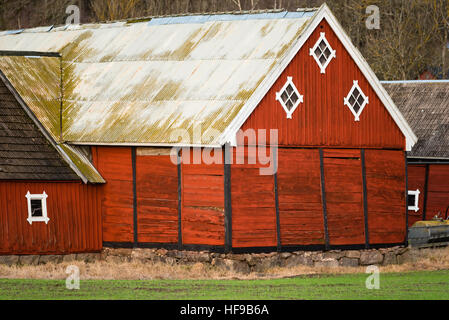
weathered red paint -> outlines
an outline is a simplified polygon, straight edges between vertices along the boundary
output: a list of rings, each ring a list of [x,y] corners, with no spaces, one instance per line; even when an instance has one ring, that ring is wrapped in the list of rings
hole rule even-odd
[[[178,180],[177,165],[173,163],[168,155],[150,155],[140,156],[138,155],[136,159],[137,216],[137,224],[138,242],[161,243],[177,243],[178,239]]]
[[[188,154],[185,152],[182,153],[183,162],[181,168],[182,175],[181,179],[182,187],[182,240],[183,244],[220,245],[224,245],[224,174],[223,155],[221,149],[201,149],[195,148]],[[221,164],[205,164],[202,160],[199,164],[194,164],[194,159],[202,159],[200,152],[216,153],[221,160]]]
[[[322,21],[269,91],[242,127],[242,130],[251,129],[278,129],[280,146],[320,146],[344,148],[358,148],[405,149],[405,138],[400,130],[366,79],[326,21]],[[293,77],[293,81],[298,90],[304,97],[304,103],[300,104],[294,112],[291,119],[287,119],[286,114],[280,103],[276,99],[276,94],[284,85],[288,76]],[[319,68],[313,57],[309,55],[309,48],[312,48],[320,36],[320,32],[325,32],[327,40],[336,52],[336,56],[327,67],[323,75]],[[354,116],[343,101],[353,84],[353,80],[357,80],[360,87],[369,99],[369,103],[363,111],[360,117],[360,121],[354,121]]]
[[[426,174],[426,165],[412,165],[408,164],[408,190],[419,190],[420,192],[418,203],[419,210],[415,212],[414,210],[408,210],[408,225],[411,226],[417,221],[421,221],[423,217],[424,201],[425,186]]]
[[[93,252],[100,251],[102,247],[101,218],[99,198],[99,190],[96,185],[86,185],[80,182],[51,182],[37,181],[33,182],[11,181],[0,181],[0,254],[63,254],[81,252]],[[47,193],[47,211],[49,219],[48,224],[44,222],[35,222],[31,224],[27,221],[28,211],[26,195],[28,191],[33,194]]]
[[[279,202],[281,245],[301,245],[324,244],[324,223],[321,192],[321,181],[319,153],[318,149],[303,149],[283,148],[278,150],[278,169],[277,173]]]
[[[103,241],[108,242],[132,242],[134,239],[133,232],[133,186],[132,163],[132,157],[131,148],[127,147],[93,147],[94,150],[96,167],[106,182],[101,188],[102,195],[101,199],[102,217],[103,221],[102,225]]]
[[[408,210],[409,222],[409,226],[413,225],[414,222],[422,220],[423,214],[425,194],[425,179],[426,165],[428,168],[428,185],[427,189],[426,220],[430,220],[435,216],[446,217],[446,211],[449,206],[449,164],[409,164],[408,169],[409,180],[408,181],[408,190],[419,190],[420,192],[418,206],[420,211],[416,212],[412,210]]]
[[[244,124],[241,129],[279,129],[278,178],[280,239],[277,232],[274,174],[261,175],[259,169],[268,166],[256,161],[251,165],[248,145],[255,143],[238,138],[238,144],[243,146],[244,163],[237,164],[236,153],[240,152],[234,147],[234,161],[231,167],[232,247],[275,247],[280,240],[281,245],[304,245],[325,244],[323,197],[327,203],[328,231],[331,245],[365,244],[365,209],[368,211],[368,230],[371,244],[404,242],[405,232],[405,138],[380,100],[325,20],[317,28]],[[195,157],[184,154],[181,169],[181,227],[183,244],[224,245],[224,164],[192,163]],[[138,225],[138,242],[174,243],[178,241],[177,168],[166,155],[137,156],[136,172]],[[94,162],[107,182],[102,189],[103,241],[133,242],[133,206],[131,148],[95,147],[93,154]],[[274,96],[285,83],[287,76],[291,76],[300,93],[304,95],[304,101],[293,114],[292,119],[287,119],[284,110]],[[325,32],[327,39],[337,54],[323,74],[309,53],[321,32]],[[369,100],[358,122],[343,101],[355,79]],[[367,208],[364,207],[363,196],[361,148],[366,148]],[[321,175],[320,160],[318,147],[323,147],[324,178]],[[323,195],[321,186],[322,177],[325,181],[325,194]],[[186,163],[189,156],[190,164]]]
[[[368,222],[370,243],[374,244],[395,243],[401,243],[405,241],[406,226],[405,197],[405,159],[403,151],[389,150],[366,150],[365,154],[368,206]]]

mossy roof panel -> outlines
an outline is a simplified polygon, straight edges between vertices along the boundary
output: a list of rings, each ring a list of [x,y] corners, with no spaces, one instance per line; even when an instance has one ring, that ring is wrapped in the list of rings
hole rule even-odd
[[[62,56],[62,64],[58,65],[49,58],[40,58],[41,62],[9,63],[1,65],[19,78],[14,84],[40,120],[55,138],[59,139],[59,109],[52,105],[55,93],[60,94],[53,76],[60,66],[63,70],[62,79],[62,136],[64,141],[79,143],[129,143],[172,144],[178,142],[186,144],[217,145],[219,136],[235,117],[261,83],[283,57],[287,49],[298,40],[305,26],[313,16],[313,11],[306,14],[246,15],[234,20],[214,18],[173,22],[167,24],[150,22],[98,24],[54,28],[46,32],[27,32],[0,35],[0,50],[59,52]],[[199,127],[204,135],[189,134]],[[36,84],[48,76],[51,80],[42,84]],[[23,72],[27,77],[19,79]]]

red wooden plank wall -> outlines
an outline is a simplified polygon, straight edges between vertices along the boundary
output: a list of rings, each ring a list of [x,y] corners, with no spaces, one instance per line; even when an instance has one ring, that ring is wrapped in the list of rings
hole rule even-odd
[[[405,138],[380,100],[326,21],[323,21],[311,35],[296,56],[287,67],[242,127],[243,130],[272,128],[279,130],[279,144],[283,146],[319,146],[359,148],[374,148],[405,149]],[[276,94],[285,84],[288,75],[293,77],[293,81],[300,94],[304,95],[304,100],[294,112],[291,119],[287,119],[286,114],[279,102],[275,100]],[[309,49],[313,47],[320,36],[320,32],[325,32],[327,40],[336,52],[336,56],[329,64],[322,75],[318,66],[313,57],[309,55]],[[344,103],[344,99],[353,85],[353,80],[358,80],[359,86],[370,99],[360,117],[360,121],[354,121],[354,116]]]
[[[133,235],[133,188],[132,162],[132,155],[130,147],[92,147],[93,152],[94,164],[107,183],[102,188],[102,195],[101,199],[103,224],[103,241],[108,242],[131,242],[134,240]]]
[[[422,220],[424,204],[425,179],[426,171],[426,165],[408,165],[408,190],[419,190],[420,192],[418,204],[419,209],[416,213],[414,210],[408,210],[408,225],[411,226],[417,221]]]
[[[404,152],[391,150],[366,150],[365,154],[368,201],[368,221],[370,244],[393,243],[399,243],[405,241],[405,225],[406,221],[405,214],[405,165]]]
[[[257,164],[248,164],[254,162],[253,155],[258,151],[250,150],[245,146],[244,150],[240,150],[234,148],[234,156],[244,157],[244,164],[233,164],[231,167],[231,191],[232,213],[232,247],[254,247],[277,246],[276,223],[276,215],[274,185],[274,175],[260,175],[259,168],[264,166]],[[235,158],[233,163],[237,163]]]
[[[319,151],[316,149],[278,149],[278,189],[279,205],[281,245],[295,245],[324,244],[324,229],[323,214],[321,192]]]
[[[323,157],[327,211],[327,215],[329,236],[329,241],[331,245],[365,244],[363,197],[362,172],[360,150],[324,150]]]
[[[137,155],[136,160],[137,218],[138,225],[137,229],[138,237],[138,242],[165,243],[177,243],[178,239],[178,180],[177,165],[172,162],[169,155]]]
[[[429,166],[428,196],[426,216],[426,219],[431,219],[440,212],[444,218],[446,210],[449,205],[449,165],[439,164],[433,164]]]
[[[98,186],[72,182],[20,182],[0,181],[0,254],[56,254],[100,251],[102,247],[101,216],[99,197],[100,191]],[[41,222],[35,222],[31,224],[27,221],[28,211],[26,195],[28,191],[33,194],[40,194],[45,191],[48,195],[47,202],[48,224]]]
[[[193,159],[201,159],[198,153],[205,150],[196,148],[187,155],[184,151],[182,155],[183,163],[181,168],[182,176],[182,208],[181,212],[182,222],[182,240],[183,244],[220,245],[224,245],[224,167],[223,160],[221,164],[203,164],[205,163],[194,164]],[[222,149],[216,149],[210,152],[217,152],[221,153]],[[190,160],[187,159],[190,155]]]

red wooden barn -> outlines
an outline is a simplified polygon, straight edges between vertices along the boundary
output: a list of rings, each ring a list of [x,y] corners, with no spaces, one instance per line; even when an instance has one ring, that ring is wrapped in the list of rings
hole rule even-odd
[[[416,144],[408,155],[408,187],[409,199],[408,203],[409,227],[419,220],[429,220],[437,216],[447,218],[449,203],[449,80],[430,80],[428,81],[397,81],[383,82],[383,84],[419,138]]]
[[[87,184],[54,182],[52,193],[45,192],[59,204],[47,209],[50,221],[26,225],[26,188],[19,188],[14,175],[2,187],[17,192],[12,201],[2,200],[2,218],[12,225],[10,233],[24,232],[16,225],[25,225],[31,234],[17,247],[6,246],[10,252],[29,246],[37,238],[53,243],[62,252],[71,247],[70,235],[64,231],[60,241],[51,233],[56,224],[82,232],[79,239],[86,250],[101,248],[98,239],[106,246],[165,247],[240,251],[313,248],[388,246],[406,241],[406,151],[411,149],[417,139],[390,97],[327,7],[306,9],[295,12],[278,11],[253,14],[226,14],[166,17],[93,25],[75,25],[3,32],[0,36],[0,68],[25,110],[29,110],[53,144],[83,157],[76,167],[95,173],[96,180],[84,179]],[[94,246],[88,247],[88,236],[96,241]],[[71,212],[61,217],[68,202]],[[95,223],[82,224],[89,218]],[[25,185],[32,183],[27,175]]]
[[[60,145],[49,135],[0,70],[0,254],[33,254],[66,253],[97,251],[102,248],[99,190],[90,183],[103,183],[104,181],[83,153],[75,147]]]

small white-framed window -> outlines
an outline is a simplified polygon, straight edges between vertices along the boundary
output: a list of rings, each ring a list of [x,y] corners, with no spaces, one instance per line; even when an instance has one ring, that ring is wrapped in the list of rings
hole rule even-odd
[[[32,194],[28,191],[26,195],[28,206],[28,217],[27,221],[31,224],[34,222],[44,222],[47,224],[50,219],[48,218],[47,213],[47,207],[46,200],[48,196],[45,191],[41,194]]]
[[[326,38],[324,32],[321,32],[319,38],[312,49],[311,47],[309,53],[313,57],[320,68],[320,73],[325,73],[326,68],[332,59],[332,58],[336,58],[336,50],[333,50]]]
[[[355,122],[360,120],[360,116],[362,112],[365,107],[369,102],[368,98],[363,92],[359,86],[357,80],[353,80],[353,85],[348,94],[344,99],[344,104],[347,105],[353,114],[355,118]]]
[[[292,80],[292,77],[288,76],[286,82],[280,91],[276,93],[276,100],[279,101],[287,115],[287,119],[291,119],[293,113],[299,104],[303,102],[303,96],[298,91]]]
[[[419,189],[415,190],[408,190],[407,205],[408,203],[408,210],[412,211],[412,210],[416,212],[419,211],[419,197],[420,193]]]

